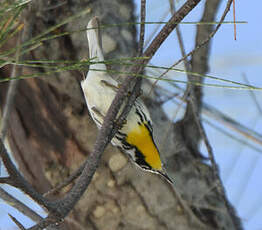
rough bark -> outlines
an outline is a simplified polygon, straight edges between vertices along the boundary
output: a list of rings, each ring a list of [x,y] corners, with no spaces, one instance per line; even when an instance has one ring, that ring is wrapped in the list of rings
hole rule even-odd
[[[69,71],[43,78],[32,79],[20,81],[12,114],[9,120],[9,126],[8,139],[13,153],[22,172],[38,191],[45,192],[70,175],[84,160],[92,149],[97,130],[87,111],[79,83],[84,73],[77,71]],[[159,176],[144,172],[136,168],[133,164],[129,163],[127,158],[115,148],[109,146],[103,156],[102,162],[85,194],[66,220],[69,224],[68,229],[124,229],[160,229],[199,229],[189,223],[187,216],[178,203],[169,186]],[[169,138],[168,148],[162,149],[168,157],[168,169],[175,179],[176,186],[184,198],[203,222],[217,229],[234,229],[232,222],[227,214],[221,197],[216,190],[210,167],[194,158],[194,153],[197,149],[188,148],[184,140],[187,130],[182,129],[181,122],[174,126]],[[92,8],[92,13],[61,28],[59,32],[83,29],[91,17],[95,15],[99,16],[103,24],[113,24],[117,23],[135,21],[133,14],[134,8],[132,1],[106,0],[71,0],[60,7],[47,11],[37,11],[34,29],[35,35],[81,9],[88,7]],[[88,48],[85,33],[77,33],[44,43],[42,47],[32,52],[30,58],[37,59],[79,60],[83,58],[88,58]],[[127,27],[112,27],[103,31],[103,46],[107,58],[131,56],[137,52],[136,33],[134,26]],[[147,103],[152,113],[152,117],[155,122],[156,138],[162,143],[161,136],[170,126],[170,122],[154,100],[147,98]],[[8,83],[0,84],[0,101],[4,100]],[[26,68],[23,73],[32,73],[36,71],[47,71],[43,69],[35,70]],[[1,76],[8,76],[10,70],[6,68],[1,71]],[[46,8],[49,2],[39,1],[39,6]]]

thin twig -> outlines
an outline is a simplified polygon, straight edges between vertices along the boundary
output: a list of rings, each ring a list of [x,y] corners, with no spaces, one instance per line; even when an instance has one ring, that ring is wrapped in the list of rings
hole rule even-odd
[[[145,48],[146,47],[155,35],[159,29],[161,27],[162,23],[157,23],[153,31],[151,32],[146,40],[144,46],[145,44]],[[169,15],[169,11],[167,10],[161,17],[159,20],[159,21],[163,22],[167,17]]]
[[[14,182],[11,177],[0,177],[0,184],[7,184],[15,187],[14,184]]]
[[[245,126],[232,118],[220,111],[216,108],[204,102],[202,104],[202,110],[205,114],[214,118],[218,121],[221,122],[234,131],[240,134],[246,138],[250,139],[251,141],[255,142],[260,145],[262,145],[262,134],[259,133],[254,130],[250,129],[249,127]],[[183,91],[183,89],[174,83],[173,82],[169,82],[170,85],[181,91]],[[182,100],[182,98],[180,97],[176,97],[180,100]]]
[[[261,134],[258,133],[250,128],[243,125],[237,121],[234,120],[230,117],[220,111],[211,105],[203,104],[203,111],[214,118],[218,121],[222,122],[224,124],[229,128],[234,131],[237,132],[246,138],[247,138],[260,145],[262,145],[262,139]]]
[[[213,38],[216,33],[223,23],[224,20],[226,16],[230,9],[230,7],[232,3],[233,0],[228,0],[227,5],[223,13],[223,14],[220,19],[218,24],[213,32],[202,42],[190,52],[185,56],[176,62],[173,66],[175,66],[185,59],[189,56],[190,56],[194,53],[199,49],[205,45],[205,44],[209,42],[209,40]]]
[[[227,5],[224,11],[222,16],[221,17],[219,22],[214,31],[210,33],[208,37],[202,42],[198,45],[190,52],[177,61],[171,66],[170,65],[170,69],[174,68],[177,65],[183,61],[188,57],[192,55],[198,50],[210,41],[210,39],[212,39],[220,27],[222,25],[225,18],[230,9],[230,7],[232,3],[233,0],[228,0]],[[169,70],[165,70],[158,78],[157,76],[158,82],[168,71],[169,73]]]
[[[155,53],[168,36],[176,27],[179,22],[181,22],[186,15],[201,1],[199,0],[188,0],[171,18],[168,22],[161,30],[159,33],[151,43],[145,52],[143,56],[146,57],[148,57],[148,59],[146,59],[140,64],[147,64],[151,59]]]
[[[185,48],[182,36],[180,29],[180,25],[179,24],[176,28],[176,32],[177,36],[180,49],[181,55],[183,57],[187,56],[186,55]],[[188,75],[188,73],[190,69],[189,63],[188,62],[186,57],[183,61],[185,70],[187,75]],[[175,5],[173,1],[175,0],[171,0],[169,1],[170,5],[170,10],[173,15],[175,12]]]
[[[24,226],[14,217],[10,214],[8,214],[9,216],[12,220],[17,226],[20,230],[26,230]]]
[[[260,114],[261,116],[262,114],[262,108],[259,103],[255,94],[252,90],[249,91],[251,98],[252,98],[257,109]],[[242,75],[244,80],[246,83],[246,84],[250,84],[250,83],[246,75],[246,74],[243,73]]]
[[[233,135],[227,131],[214,124],[210,122],[206,119],[202,118],[204,122],[216,130],[220,132],[226,136],[238,142],[244,146],[246,147],[247,146],[251,149],[255,151],[259,154],[262,154],[262,149],[257,148],[256,146],[251,144],[247,141],[241,138],[237,138],[239,137]],[[238,152],[239,154],[239,151]]]
[[[140,35],[138,51],[138,56],[142,56],[143,52],[144,42],[145,29],[145,25],[144,22],[145,24],[146,10],[146,0],[141,0],[141,7],[140,16],[141,14]]]
[[[197,224],[204,229],[209,229],[210,227],[206,225],[193,213],[192,209],[188,206],[187,201],[183,200],[180,194],[174,186],[172,186],[173,191],[179,202],[184,210],[185,210],[189,217],[192,222]],[[183,58],[184,56],[185,58],[185,50],[181,33],[180,34],[179,26],[177,26],[176,29],[176,33],[178,38],[180,50]],[[189,94],[191,90],[193,90],[190,84],[188,84],[186,89],[183,95],[182,100],[180,104],[174,113],[176,117],[176,115],[182,106],[183,102],[184,101],[185,101]],[[188,73],[190,69],[190,67],[188,63],[186,58],[182,61],[184,62],[184,66],[187,76],[188,82],[190,81],[190,77]],[[175,5],[173,4],[173,0],[169,0],[170,6],[170,10],[173,15],[175,12]],[[153,85],[157,83],[157,81],[155,81]],[[167,135],[169,132],[170,128],[167,132]]]
[[[27,229],[28,230],[41,230],[47,228],[47,230],[52,229],[57,230],[57,226],[60,229],[58,226],[62,221],[63,223],[63,219],[60,218],[52,214],[49,214],[49,216],[39,222],[37,225],[33,226],[32,227]]]
[[[188,72],[189,74],[190,67],[187,61],[187,59],[186,57],[183,61],[186,75],[187,75],[188,82],[187,87],[183,95],[181,103],[178,105],[172,116],[171,122],[175,119],[178,113],[182,107],[183,102],[187,100],[185,99],[188,97],[190,90],[190,86],[189,81],[190,83]],[[182,36],[179,25],[177,25],[176,30],[176,32],[178,39],[180,50],[182,57],[183,57],[186,55]],[[174,14],[175,12],[175,5],[173,0],[169,0],[171,14]],[[171,124],[169,128],[166,132],[166,138],[163,139],[166,140],[167,140],[167,136],[168,136],[173,127]],[[152,85],[151,88],[151,90],[155,87],[158,81],[157,79]],[[165,141],[161,144],[164,146],[165,146]],[[160,77],[162,77],[161,75]]]
[[[22,213],[26,216],[27,216],[31,219],[36,222],[38,222],[42,220],[42,217],[39,215],[34,211],[30,208],[18,200],[3,189],[0,186],[0,195],[1,199],[3,199],[6,203],[10,205]]]
[[[47,200],[33,188],[29,182],[22,176],[15,166],[10,158],[6,149],[0,137],[0,156],[1,156],[8,173],[10,178],[14,181],[15,186],[20,189],[28,195],[33,199],[39,204],[47,208],[48,210],[53,207],[51,202],[50,202]]]
[[[192,223],[194,223],[200,227],[204,229],[213,229],[206,225],[200,220],[196,216],[193,212],[191,208],[189,206],[187,202],[180,196],[181,192],[178,192],[176,187],[175,186],[170,184],[172,188],[172,192],[173,192],[179,203],[183,209],[188,215],[189,219]]]
[[[202,112],[206,115],[215,119],[219,122],[225,125],[232,130],[243,136],[248,139],[262,146],[262,135],[253,130],[248,127],[247,127],[223,113],[216,108],[204,102],[202,104]],[[181,97],[177,96],[176,98],[182,101],[187,102]]]
[[[237,127],[241,127],[243,126],[242,125],[233,120],[233,119],[222,113],[218,110],[213,110],[213,108],[210,108],[208,104],[204,103],[203,102],[202,113],[205,115],[217,119],[217,121],[222,123],[230,128],[235,131],[246,137],[252,141],[253,141],[253,138],[257,139],[251,134],[247,134],[247,132],[244,132],[245,128],[238,129]],[[216,130],[238,142],[242,144],[243,145],[247,146],[256,151],[257,153],[262,154],[262,149],[257,148],[256,146],[251,144],[243,139],[241,139],[216,125],[210,122],[206,119],[202,118],[203,121]],[[171,101],[178,106],[184,105],[183,104],[187,101],[183,100],[183,97],[178,97],[178,93],[173,94],[171,91],[169,97],[168,94],[166,99],[159,102],[157,103],[160,105],[170,100]],[[175,98],[179,100],[180,102],[176,102]],[[234,127],[237,123],[237,125],[235,129]],[[261,143],[259,142],[258,144],[262,144],[262,140]],[[234,123],[229,122],[232,120],[233,122]],[[165,92],[166,94],[166,90],[165,88]]]
[[[190,97],[190,101],[192,106],[193,115],[200,133],[201,138],[203,139],[208,152],[208,155],[212,165],[214,177],[218,182],[218,186],[217,187],[220,194],[223,198],[225,205],[233,223],[236,229],[241,230],[242,228],[241,224],[238,218],[235,214],[235,212],[228,199],[226,196],[226,192],[220,177],[219,174],[219,169],[217,164],[215,160],[213,150],[209,142],[205,131],[201,124],[200,119],[198,115],[197,109],[195,105],[195,97],[193,92],[192,97]]]
[[[50,190],[43,194],[44,198],[45,197],[49,195],[53,194],[57,192],[68,185],[73,181],[80,176],[85,166],[85,162],[77,169],[67,178],[61,183],[54,188]]]
[[[204,205],[201,203],[199,204],[194,202],[193,204],[192,202],[192,206],[193,206],[198,209],[212,210],[213,211],[221,213],[225,215],[227,214],[227,211],[223,208],[219,208],[215,206],[209,205]]]
[[[201,96],[201,88],[191,87],[190,88],[190,95],[189,102],[190,102],[187,106],[187,110],[186,115],[187,117],[192,118],[192,115],[195,122],[197,126],[200,136],[204,141],[205,145],[207,149],[209,158],[211,162],[211,165],[214,179],[218,181],[218,185],[217,188],[224,201],[226,207],[229,215],[231,218],[233,224],[236,229],[242,229],[241,223],[237,216],[226,195],[226,192],[224,188],[223,184],[219,175],[219,171],[218,166],[215,160],[213,150],[208,140],[208,138],[205,131],[203,127],[199,116],[201,103],[200,104]],[[227,6],[221,19],[225,20],[224,19],[229,9],[232,2],[232,0],[229,0]],[[194,69],[198,63],[195,63],[195,59],[193,55],[192,64],[192,72],[194,72]],[[206,71],[207,69],[206,64],[207,66],[205,59],[201,65],[205,64],[201,71]],[[215,34],[221,24],[219,24],[211,34]],[[197,44],[195,45],[198,45],[198,39],[200,35],[200,33],[198,30],[197,37]],[[207,50],[204,50],[204,55],[207,55]],[[190,112],[187,111],[191,111],[193,111],[191,116],[191,112]],[[207,5],[210,2],[206,2]],[[207,39],[208,42],[211,39]],[[203,41],[202,43],[199,44],[203,44]]]

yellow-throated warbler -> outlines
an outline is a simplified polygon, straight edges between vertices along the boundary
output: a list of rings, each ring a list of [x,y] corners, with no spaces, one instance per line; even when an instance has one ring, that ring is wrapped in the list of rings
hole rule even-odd
[[[153,131],[151,118],[147,108],[141,100],[137,99],[135,102],[128,115],[125,123],[122,127],[116,134],[112,140],[112,144],[120,148],[141,168],[148,171],[160,174],[172,184],[172,181],[165,172],[159,155],[159,152],[154,141],[152,133]],[[95,16],[88,24],[87,29],[87,36],[89,48],[89,58],[96,62],[100,62],[91,65],[88,73],[86,79],[81,82],[81,85],[89,111],[93,119],[99,128],[101,127],[104,118],[116,94],[119,85],[106,71],[106,65],[103,63],[104,59],[102,51],[101,38],[99,35],[98,24],[98,20]]]

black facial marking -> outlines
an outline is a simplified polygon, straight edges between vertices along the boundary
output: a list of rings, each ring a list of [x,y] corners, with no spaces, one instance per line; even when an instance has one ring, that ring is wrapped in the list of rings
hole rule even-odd
[[[139,110],[136,108],[136,113],[139,117],[142,122],[144,122],[144,119]]]
[[[150,165],[145,161],[145,158],[141,152],[136,148],[135,149],[135,159],[136,157],[135,161],[139,166],[146,170],[150,170],[152,169]]]
[[[124,137],[128,136],[126,134],[119,131],[118,130],[117,134],[123,137]]]

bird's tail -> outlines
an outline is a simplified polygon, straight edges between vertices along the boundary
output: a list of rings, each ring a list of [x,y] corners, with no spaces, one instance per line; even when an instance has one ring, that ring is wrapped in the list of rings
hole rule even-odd
[[[93,17],[89,22],[87,26],[87,36],[89,48],[89,58],[93,60],[90,61],[97,62],[102,62],[104,61],[104,57],[103,55],[101,38],[99,28],[99,21],[97,17]],[[102,70],[106,70],[106,67],[104,63],[96,63],[94,67],[93,65],[92,68],[100,69]]]

